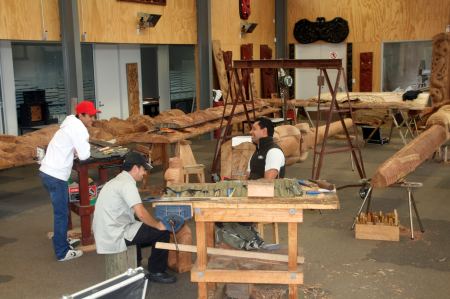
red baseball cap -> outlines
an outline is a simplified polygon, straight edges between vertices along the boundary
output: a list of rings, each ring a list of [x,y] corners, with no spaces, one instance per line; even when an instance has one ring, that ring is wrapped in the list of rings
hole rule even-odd
[[[81,102],[76,106],[76,114],[83,114],[94,115],[98,113],[101,113],[101,111],[96,109],[92,101],[85,100]]]

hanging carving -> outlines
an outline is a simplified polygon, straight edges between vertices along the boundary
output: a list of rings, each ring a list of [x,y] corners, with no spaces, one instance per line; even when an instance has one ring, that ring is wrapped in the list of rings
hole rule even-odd
[[[129,2],[133,2],[145,4],[149,4],[162,5],[166,5],[166,0],[119,0],[117,1]]]
[[[250,7],[250,0],[239,0],[239,8],[240,18],[244,20],[246,20],[248,19],[251,12]]]
[[[296,40],[300,43],[305,44],[312,43],[316,41],[321,40],[332,43],[339,43],[343,41],[348,37],[349,31],[348,22],[342,18],[337,17],[330,21],[325,21],[325,17],[320,17],[316,19],[316,22],[312,22],[306,19],[302,19],[295,24],[294,31],[294,36]]]

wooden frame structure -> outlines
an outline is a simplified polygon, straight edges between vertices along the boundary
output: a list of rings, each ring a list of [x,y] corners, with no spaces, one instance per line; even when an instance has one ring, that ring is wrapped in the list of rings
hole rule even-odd
[[[230,80],[231,91],[236,87],[235,92],[229,92],[225,100],[224,112],[220,127],[221,131],[221,135],[217,142],[211,172],[216,174],[221,147],[228,137],[231,129],[231,121],[237,104],[249,102],[254,105],[253,98],[246,102],[243,92],[242,76],[239,75],[242,69],[265,68],[289,69],[298,68],[314,68],[320,70],[320,74],[318,78],[318,111],[320,111],[320,102],[321,86],[326,82],[332,95],[332,99],[326,124],[325,133],[320,149],[317,144],[318,136],[318,130],[320,118],[320,112],[317,118],[312,174],[312,179],[319,179],[321,170],[323,163],[323,158],[325,154],[345,151],[351,151],[353,161],[362,179],[366,178],[361,152],[358,146],[357,133],[355,128],[356,140],[353,144],[344,120],[343,113],[349,113],[353,121],[351,104],[349,102],[349,110],[344,110],[339,107],[336,97],[341,76],[343,77],[345,84],[345,90],[349,98],[348,91],[345,79],[345,73],[343,68],[341,59],[268,59],[266,60],[234,60],[232,67],[227,71],[231,72]],[[338,112],[344,130],[348,146],[338,149],[325,151],[326,142],[332,118],[332,113]],[[223,129],[226,108],[229,96],[231,98],[233,107],[224,130]],[[328,69],[335,69],[339,72],[333,87],[327,71]],[[250,127],[250,118],[246,108],[247,121]],[[283,105],[286,109],[287,101],[285,97]]]

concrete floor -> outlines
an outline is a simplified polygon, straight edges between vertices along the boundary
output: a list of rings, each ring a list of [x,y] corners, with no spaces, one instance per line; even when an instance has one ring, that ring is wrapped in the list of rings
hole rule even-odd
[[[357,188],[349,188],[338,191],[342,209],[335,211],[305,211],[305,221],[298,231],[305,258],[305,284],[300,289],[300,298],[450,298],[450,166],[430,159],[408,177],[410,181],[424,182],[424,186],[415,193],[416,202],[426,231],[423,235],[417,232],[417,240],[410,240],[407,229],[402,231],[400,242],[356,240],[350,228],[353,217],[361,203]],[[58,298],[88,287],[103,280],[104,259],[94,252],[88,253],[81,258],[67,262],[57,262],[53,254],[52,246],[46,235],[52,228],[52,211],[49,198],[42,186],[37,174],[37,165],[0,171],[0,298]],[[374,190],[373,210],[392,211],[395,207],[399,213],[402,226],[409,228],[407,195],[403,189],[390,188],[383,190]],[[358,181],[357,173],[351,172],[349,154],[339,154],[326,157],[322,177],[338,185],[350,184]],[[197,287],[189,280],[189,273],[178,275],[179,280],[175,286],[171,285],[150,284],[147,298],[197,298]],[[368,145],[363,150],[367,175],[371,176],[379,164],[401,148],[400,140],[394,139],[389,145]],[[198,162],[206,164],[208,169],[211,164],[215,141],[195,140],[192,146]],[[311,175],[311,156],[307,161],[287,167],[287,177],[307,178]],[[158,166],[152,174],[152,182],[159,183],[163,174]],[[282,243],[286,243],[286,226],[281,225]]]

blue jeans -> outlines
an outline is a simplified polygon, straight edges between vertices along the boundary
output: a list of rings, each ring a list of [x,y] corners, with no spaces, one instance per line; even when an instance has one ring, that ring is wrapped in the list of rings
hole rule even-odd
[[[64,258],[69,249],[69,244],[67,240],[68,220],[69,211],[68,206],[68,182],[61,180],[39,171],[39,176],[41,177],[43,184],[50,196],[53,208],[54,228],[53,245],[56,256],[58,260]]]

